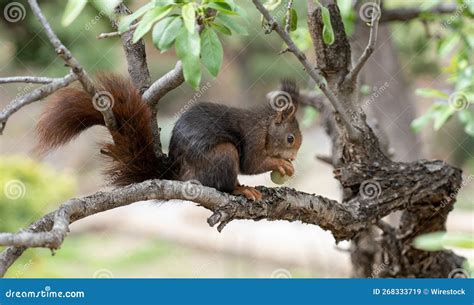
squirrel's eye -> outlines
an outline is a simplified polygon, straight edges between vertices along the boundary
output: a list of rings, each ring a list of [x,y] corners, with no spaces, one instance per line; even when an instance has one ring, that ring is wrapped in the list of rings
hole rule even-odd
[[[287,141],[289,144],[293,144],[293,143],[295,139],[293,134],[289,134],[287,137]]]

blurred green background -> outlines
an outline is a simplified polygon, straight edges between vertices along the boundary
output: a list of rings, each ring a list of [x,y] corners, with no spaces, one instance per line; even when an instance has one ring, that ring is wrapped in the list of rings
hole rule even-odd
[[[7,272],[7,277],[286,277],[344,277],[350,274],[350,263],[346,252],[336,250],[331,235],[319,229],[296,224],[241,221],[238,225],[233,223],[220,234],[207,227],[205,219],[209,214],[189,203],[174,202],[165,204],[147,203],[137,204],[114,213],[103,213],[90,221],[80,221],[56,253],[43,249],[31,249]],[[468,70],[462,63],[463,58],[472,66],[474,32],[472,19],[461,18],[464,23],[447,27],[442,24],[452,16],[425,16],[431,25],[427,31],[426,23],[418,21],[390,23],[378,40],[392,57],[370,61],[369,71],[384,70],[390,65],[397,65],[396,80],[410,100],[399,99],[400,106],[397,111],[390,109],[376,119],[388,129],[404,129],[405,136],[392,135],[391,142],[409,138],[406,150],[398,148],[394,155],[401,160],[413,160],[419,158],[439,158],[462,168],[467,182],[459,192],[458,201],[448,224],[454,231],[474,232],[472,220],[474,189],[474,137],[465,131],[467,125],[454,116],[437,131],[428,124],[419,126],[416,135],[409,126],[413,119],[427,113],[437,100],[426,94],[415,95],[418,88],[435,88],[451,93],[456,85],[457,72]],[[95,127],[64,148],[41,159],[30,151],[35,143],[34,125],[46,101],[41,101],[26,107],[11,117],[0,140],[0,232],[13,232],[25,227],[69,198],[89,194],[105,187],[100,174],[101,161],[96,142],[108,136],[105,131]],[[259,16],[250,4],[238,1],[249,15],[246,26],[249,36],[220,36],[224,46],[224,63],[217,79],[205,73],[201,84],[210,84],[198,100],[216,102],[243,107],[265,102],[265,94],[276,88],[281,78],[294,78],[305,90],[314,88],[297,60],[290,54],[277,55],[285,47],[276,35],[263,33]],[[45,15],[56,33],[91,75],[105,71],[126,75],[127,68],[119,38],[95,39],[100,33],[113,31],[108,17],[89,4],[70,26],[62,27],[60,20],[66,2],[57,0],[39,1]],[[25,1],[16,1],[25,7],[24,19],[14,23],[0,17],[0,77],[23,75],[61,77],[68,71],[56,55]],[[289,186],[339,199],[340,193],[331,168],[314,159],[315,153],[330,153],[329,142],[318,122],[317,114],[310,108],[299,113],[303,126],[304,144],[296,165],[299,174]],[[159,121],[166,150],[173,124],[180,109],[197,97],[192,88],[185,83],[160,101]],[[147,57],[152,79],[156,79],[174,67],[177,58],[173,50],[161,54],[151,43],[151,35],[146,35]],[[3,109],[11,100],[32,90],[38,85],[17,83],[0,86],[0,105]],[[305,27],[305,4],[295,0],[301,29],[294,36],[300,46],[306,49],[309,58],[313,59]],[[354,19],[358,11],[344,10],[347,30],[353,33],[351,43],[362,48],[366,40],[357,36]],[[440,1],[418,1],[386,0],[385,7],[393,7],[436,4]],[[362,77],[361,94],[366,100],[378,87]],[[249,178],[248,183],[272,185],[269,176]],[[146,1],[126,1],[134,11]],[[389,92],[379,99],[394,98],[403,92]],[[156,222],[166,222],[168,217],[179,221],[156,227]],[[0,0],[0,8],[2,12],[11,1]],[[382,80],[393,82],[393,75]],[[462,37],[453,43],[454,34]],[[288,234],[281,237],[278,232]]]

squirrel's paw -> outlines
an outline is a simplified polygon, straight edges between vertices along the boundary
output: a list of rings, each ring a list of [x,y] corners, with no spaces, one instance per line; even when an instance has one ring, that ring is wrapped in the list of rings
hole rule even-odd
[[[277,167],[278,173],[279,171],[282,176],[293,176],[294,172],[294,168],[291,162],[287,160],[283,159],[280,159],[279,158]]]
[[[257,201],[261,199],[263,197],[262,196],[261,192],[260,192],[253,187],[247,186],[238,186],[234,189],[233,194],[234,195],[242,195],[246,197],[248,199],[253,201]]]

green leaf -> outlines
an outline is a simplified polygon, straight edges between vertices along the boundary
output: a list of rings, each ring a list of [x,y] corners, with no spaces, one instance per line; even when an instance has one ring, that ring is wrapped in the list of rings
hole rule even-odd
[[[451,107],[448,105],[443,105],[442,109],[436,110],[433,114],[434,124],[434,128],[435,130],[439,130],[445,123],[456,111],[453,107]]]
[[[87,3],[87,0],[68,0],[62,19],[62,25],[66,27],[67,26],[71,24],[78,16],[82,11]]]
[[[245,27],[243,26],[242,26],[233,20],[235,18],[222,14],[218,14],[217,19],[222,22],[222,24],[232,31],[240,35],[248,36],[248,33]]]
[[[238,13],[234,11],[230,5],[224,2],[211,2],[207,4],[207,7],[214,9],[224,14],[231,15],[238,15]]]
[[[156,24],[153,29],[152,36],[155,47],[164,52],[170,48],[173,44],[183,24],[183,23],[180,17],[173,16],[169,17],[163,19]]]
[[[184,27],[182,27],[176,39],[175,45],[177,56],[181,59],[183,66],[183,71],[184,77],[187,83],[191,85],[195,89],[197,89],[199,85],[201,77],[200,62],[200,38],[199,33],[195,30],[192,34]]]
[[[473,236],[469,234],[455,233],[447,233],[443,238],[443,245],[451,247],[469,249],[474,249],[474,238]]]
[[[470,122],[465,125],[464,131],[469,135],[473,137],[474,137],[474,121]]]
[[[136,11],[130,15],[122,17],[119,23],[118,29],[119,33],[122,33],[128,30],[133,21],[145,14],[146,12],[152,8],[153,8],[153,3],[149,3],[141,7]]]
[[[290,12],[291,12],[290,29],[290,31],[295,31],[297,29],[298,19],[297,13],[295,9],[292,8]]]
[[[135,43],[143,37],[152,27],[158,20],[166,16],[171,10],[172,6],[168,5],[168,6],[154,8],[146,13],[141,20],[138,25],[134,32],[133,37],[133,43]]]
[[[410,126],[413,132],[417,133],[418,132],[429,122],[432,117],[432,112],[429,111],[429,112],[413,120]]]
[[[418,249],[428,251],[439,251],[444,249],[443,244],[443,238],[446,233],[444,232],[435,232],[433,233],[425,234],[417,237],[414,241],[413,246]]]
[[[194,3],[188,3],[183,6],[182,10],[182,14],[185,26],[188,31],[188,32],[193,33],[195,30],[195,23],[196,15]]]
[[[95,7],[100,11],[102,11],[106,13],[109,16],[113,15],[115,7],[121,3],[123,1],[121,0],[110,0],[106,1],[102,0],[93,0],[92,2]]]
[[[174,5],[177,3],[173,0],[154,0],[154,6],[156,7],[170,5]]]
[[[232,35],[232,33],[230,29],[227,26],[216,23],[212,23],[211,26],[213,28],[226,35]]]
[[[267,10],[271,11],[275,9],[280,5],[282,1],[280,0],[271,0],[267,1],[264,5],[264,6]]]
[[[219,39],[217,35],[214,30],[206,27],[203,31],[201,35],[201,56],[202,62],[211,74],[215,77],[217,76],[221,67],[223,59],[223,48]]]
[[[311,37],[307,28],[303,27],[301,27],[290,33],[290,36],[296,45],[300,50],[305,51],[309,49],[312,45]]]
[[[430,98],[437,98],[444,99],[442,100],[448,99],[449,95],[441,91],[435,89],[429,88],[417,88],[415,92],[417,95]]]
[[[449,55],[454,49],[460,41],[460,36],[454,33],[450,33],[452,34],[441,40],[440,41],[438,45],[438,51],[439,55],[443,57]]]
[[[330,45],[334,43],[335,38],[330,18],[330,14],[329,10],[325,7],[321,7],[323,26],[323,40],[325,44]]]

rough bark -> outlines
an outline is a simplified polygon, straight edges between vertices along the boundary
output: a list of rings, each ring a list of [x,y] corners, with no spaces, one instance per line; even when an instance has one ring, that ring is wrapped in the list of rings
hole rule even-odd
[[[370,226],[353,238],[352,257],[356,276],[365,277],[447,277],[450,271],[461,267],[464,259],[449,251],[437,252],[427,252],[414,249],[411,242],[420,234],[444,229],[446,217],[455,201],[451,196],[460,185],[462,180],[460,170],[449,166],[456,178],[450,186],[444,184],[439,190],[443,189],[441,197],[431,195],[432,188],[439,188],[440,176],[435,177],[431,174],[448,165],[442,162],[429,165],[426,172],[422,173],[418,170],[423,161],[409,163],[393,162],[384,151],[371,128],[367,125],[364,111],[358,106],[357,81],[346,58],[350,56],[343,27],[340,26],[340,15],[332,0],[322,4],[329,9],[336,40],[332,46],[326,46],[322,40],[322,24],[320,8],[312,6],[309,0],[308,23],[315,48],[316,60],[317,65],[327,76],[329,86],[353,113],[354,122],[364,134],[364,141],[358,143],[347,141],[339,123],[325,103],[321,103],[323,123],[333,143],[332,162],[335,168],[336,177],[343,187],[343,197],[346,204],[354,204],[354,196],[359,196],[369,185],[371,191],[369,197],[375,196],[379,202],[377,209],[385,199],[387,202],[405,197],[402,221],[399,228],[394,228],[387,224],[380,222],[375,223],[384,229],[383,235]],[[374,20],[372,19],[368,43],[352,70],[359,73],[376,45],[373,39]],[[402,190],[409,185],[416,188],[417,196]],[[421,207],[428,202],[433,208]],[[333,56],[331,52],[343,55],[339,57]],[[412,204],[416,201],[423,204]],[[384,272],[380,272],[381,265]]]
[[[317,68],[312,67],[304,54],[298,49],[282,26],[278,24],[258,0],[252,0],[256,7],[263,15],[270,26],[284,41],[325,95],[329,101],[307,101],[321,109],[324,124],[333,144],[333,157],[329,161],[333,164],[335,176],[340,182],[344,190],[342,203],[336,201],[286,188],[259,188],[264,197],[260,202],[250,202],[242,197],[237,197],[206,187],[188,182],[151,180],[107,192],[101,192],[82,198],[69,200],[56,211],[45,216],[25,230],[17,233],[0,233],[0,244],[9,246],[0,256],[0,276],[29,247],[59,248],[66,235],[70,223],[87,216],[142,200],[167,200],[174,199],[191,200],[212,211],[208,221],[211,226],[217,225],[219,232],[230,221],[237,219],[300,221],[330,230],[337,241],[348,239],[363,243],[371,236],[377,236],[377,243],[368,243],[373,246],[368,255],[352,257],[359,266],[363,260],[363,270],[359,274],[388,277],[446,277],[452,269],[460,268],[464,259],[449,251],[437,252],[426,252],[413,249],[411,241],[419,234],[441,230],[445,230],[445,220],[455,201],[453,194],[459,190],[462,178],[460,170],[441,161],[431,161],[423,160],[407,163],[392,161],[381,146],[371,127],[367,124],[364,111],[357,106],[358,94],[356,79],[375,47],[378,17],[372,17],[369,42],[359,60],[353,66],[350,61],[351,50],[344,32],[339,11],[334,1],[320,1],[329,9],[336,40],[333,46],[324,45],[320,34],[322,22],[320,8],[315,6],[312,0],[308,2],[308,23],[315,45]],[[400,228],[394,228],[381,219],[399,210],[403,211]],[[34,0],[29,0],[33,9],[48,32],[52,32]],[[373,265],[374,261],[387,265],[381,270]],[[374,224],[381,230],[381,234],[374,229]],[[166,82],[162,88],[172,88]],[[84,74],[76,75],[84,81]],[[371,235],[365,234],[366,230],[372,230]],[[65,60],[70,61],[72,57],[66,56]],[[49,35],[53,43],[54,36]]]

